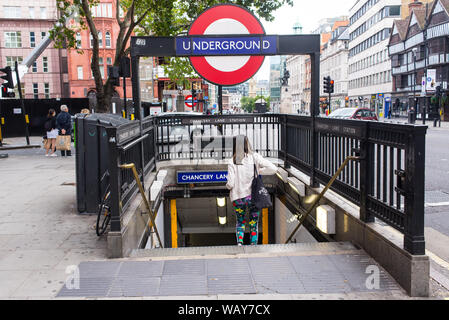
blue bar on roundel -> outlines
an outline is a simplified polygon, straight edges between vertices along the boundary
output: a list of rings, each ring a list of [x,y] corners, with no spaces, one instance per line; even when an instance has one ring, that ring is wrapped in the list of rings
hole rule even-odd
[[[180,37],[176,38],[176,51],[177,55],[181,55],[188,56],[192,55],[197,56],[232,55],[256,55],[277,54],[277,36],[231,37],[212,37]]]

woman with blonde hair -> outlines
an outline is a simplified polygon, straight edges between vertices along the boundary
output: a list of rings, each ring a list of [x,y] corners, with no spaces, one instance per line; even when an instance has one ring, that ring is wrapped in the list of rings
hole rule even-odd
[[[233,155],[228,164],[227,188],[230,189],[230,199],[236,214],[236,239],[239,246],[243,245],[246,223],[245,215],[248,210],[249,212],[250,244],[255,246],[258,242],[258,223],[260,211],[254,204],[251,198],[252,188],[252,182],[255,177],[254,173],[274,174],[277,170],[276,166],[268,160],[264,159],[261,155],[251,150],[247,136],[238,136],[233,138]]]

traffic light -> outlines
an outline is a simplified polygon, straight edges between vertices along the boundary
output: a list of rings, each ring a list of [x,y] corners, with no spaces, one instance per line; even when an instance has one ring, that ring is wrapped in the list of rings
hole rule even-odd
[[[330,83],[331,79],[330,76],[326,76],[328,77],[324,77],[324,93],[330,93]]]
[[[441,90],[441,86],[437,86],[436,89],[435,95],[438,97],[440,97],[442,93]]]
[[[330,80],[329,85],[329,93],[333,93],[334,91],[334,80]]]
[[[128,78],[131,76],[131,71],[130,58],[126,57],[123,57],[120,61],[119,76],[123,77]]]
[[[192,89],[192,97],[195,98],[197,93],[198,92],[194,89]]]
[[[114,86],[120,86],[119,73],[119,69],[121,69],[117,66],[108,66],[108,76],[113,87]]]
[[[15,93],[13,92],[8,92],[8,87],[7,87],[3,85],[1,87],[1,96],[4,98],[13,98],[15,97]]]
[[[8,66],[0,70],[0,72],[5,73],[5,75],[3,75],[0,77],[6,81],[3,84],[4,87],[13,89],[14,87],[12,76],[12,71],[10,66]]]

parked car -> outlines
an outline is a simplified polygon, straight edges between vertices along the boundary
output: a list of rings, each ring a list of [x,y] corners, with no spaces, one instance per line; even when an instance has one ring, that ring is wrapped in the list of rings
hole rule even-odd
[[[367,108],[340,108],[330,113],[328,117],[330,118],[343,119],[352,119],[369,120],[373,120],[378,121],[377,116],[375,112]]]

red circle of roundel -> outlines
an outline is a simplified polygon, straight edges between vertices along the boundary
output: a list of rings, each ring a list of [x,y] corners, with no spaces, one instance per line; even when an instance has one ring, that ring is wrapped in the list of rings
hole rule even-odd
[[[192,102],[188,102],[189,98],[190,99],[192,100],[192,95],[189,95],[185,97],[185,104],[186,106],[191,108],[192,106]],[[197,104],[196,100],[197,99],[193,100],[193,107],[194,106],[198,105]]]
[[[218,20],[227,18],[237,20],[246,27],[250,34],[266,34],[262,25],[254,15],[244,8],[237,5],[227,4],[212,7],[201,14],[192,24],[187,35],[203,35],[208,26],[212,23]],[[260,68],[264,62],[265,56],[251,56],[244,66],[234,71],[228,72],[218,70],[209,64],[204,56],[198,57],[189,57],[191,63],[196,72],[208,81],[217,85],[235,85],[246,81],[252,77]]]

